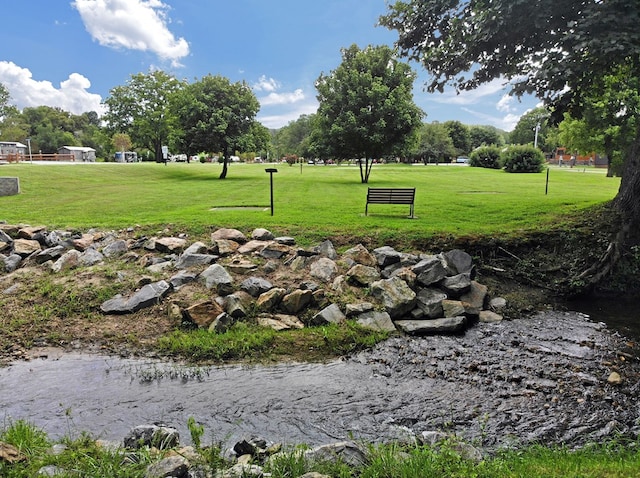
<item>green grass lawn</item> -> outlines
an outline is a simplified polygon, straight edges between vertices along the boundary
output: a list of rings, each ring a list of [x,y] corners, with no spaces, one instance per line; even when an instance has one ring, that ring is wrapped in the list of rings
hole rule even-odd
[[[546,172],[538,174],[510,174],[503,171],[450,165],[375,165],[368,185],[361,184],[357,166],[276,165],[278,172],[273,174],[274,192],[274,216],[270,215],[270,183],[265,168],[274,165],[252,164],[231,164],[227,180],[219,180],[220,164],[172,163],[167,165],[152,163],[121,164],[107,163],[67,165],[30,163],[0,165],[0,176],[19,176],[21,195],[0,197],[0,219],[12,223],[42,224],[52,227],[90,228],[120,228],[136,225],[150,226],[170,224],[196,232],[222,226],[248,231],[256,227],[266,227],[279,234],[289,234],[311,240],[340,235],[365,237],[389,234],[426,237],[439,234],[466,235],[493,235],[515,233],[558,223],[575,212],[613,199],[619,187],[619,178],[606,178],[604,170],[559,168],[550,170],[548,194],[545,193]],[[370,205],[368,217],[364,215],[367,186],[376,187],[416,187],[415,219],[408,219],[408,205]]]

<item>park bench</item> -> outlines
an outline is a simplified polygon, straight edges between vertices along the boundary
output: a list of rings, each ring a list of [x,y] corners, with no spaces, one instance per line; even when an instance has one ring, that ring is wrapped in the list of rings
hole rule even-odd
[[[415,188],[368,188],[365,210],[365,215],[368,215],[368,204],[401,204],[410,205],[410,217],[414,219],[414,208]]]

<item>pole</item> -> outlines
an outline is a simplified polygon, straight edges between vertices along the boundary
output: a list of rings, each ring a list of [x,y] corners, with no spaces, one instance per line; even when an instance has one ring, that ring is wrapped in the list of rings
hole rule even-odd
[[[550,170],[547,166],[546,178],[545,193],[546,196],[548,193],[549,175]]]
[[[31,139],[29,138],[27,138],[29,152],[30,162],[32,165],[32,160],[31,143]]]
[[[273,173],[279,171],[275,168],[267,168],[264,170],[270,174],[270,206],[271,216],[275,215],[274,214],[274,209],[273,188]]]

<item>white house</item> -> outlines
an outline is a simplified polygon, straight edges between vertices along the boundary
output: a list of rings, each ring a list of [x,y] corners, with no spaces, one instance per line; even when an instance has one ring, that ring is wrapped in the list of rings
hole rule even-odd
[[[95,162],[96,158],[96,150],[92,148],[88,147],[67,146],[63,146],[57,149],[58,154],[70,154],[74,155],[76,161],[91,162]]]

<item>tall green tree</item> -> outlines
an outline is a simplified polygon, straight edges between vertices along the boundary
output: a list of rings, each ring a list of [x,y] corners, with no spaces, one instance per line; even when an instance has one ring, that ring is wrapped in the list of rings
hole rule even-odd
[[[469,127],[456,120],[451,120],[443,123],[443,124],[449,135],[456,150],[456,155],[465,155],[469,153],[471,149],[471,139]]]
[[[504,137],[505,132],[495,127],[487,125],[469,125],[470,145],[470,149],[473,150],[481,146],[495,145],[500,146],[505,144]]]
[[[555,137],[553,133],[555,127],[550,120],[551,112],[545,108],[540,107],[527,112],[521,116],[513,130],[509,135],[509,139],[510,143],[523,145],[530,144],[534,144],[536,140],[536,128],[538,128],[537,139],[537,146],[543,151],[551,152],[556,146],[553,141]]]
[[[621,79],[626,91],[640,75],[640,2],[636,0],[541,0],[533,2],[526,0],[469,1],[465,0],[401,0],[389,5],[387,14],[380,18],[381,24],[397,31],[399,35],[397,45],[402,55],[422,64],[431,75],[427,91],[442,91],[447,84],[461,90],[468,90],[493,80],[506,78],[512,81],[514,95],[533,93],[541,99],[559,121],[567,111],[577,118],[583,117],[584,98],[607,90],[606,77],[625,67],[628,74]],[[619,104],[618,114],[634,118],[633,140],[626,152],[622,182],[614,203],[623,219],[623,227],[608,249],[600,264],[586,272],[582,278],[594,284],[607,273],[620,254],[620,245],[629,240],[629,233],[640,231],[640,112],[626,104]]]
[[[430,162],[438,163],[441,162],[449,162],[456,154],[456,149],[453,144],[447,128],[441,122],[424,123],[420,129],[419,144],[416,154],[419,159],[426,164]]]
[[[9,111],[10,106],[11,108],[10,101],[10,94],[8,90],[4,84],[0,83],[0,120],[4,118]]]
[[[328,151],[336,158],[359,158],[361,183],[368,183],[373,160],[398,151],[406,141],[411,139],[412,132],[420,126],[423,113],[414,103],[412,90],[415,74],[407,64],[397,60],[392,49],[387,46],[369,46],[361,50],[356,44],[342,50],[342,63],[328,75],[321,74],[316,83],[318,103],[318,129]]]
[[[175,113],[170,107],[172,96],[184,87],[184,82],[180,81],[173,76],[162,71],[158,70],[145,74],[141,73],[132,75],[126,84],[112,88],[104,102],[108,109],[103,117],[112,133],[125,133],[129,134],[133,142],[154,152],[156,161],[163,161],[162,146],[167,144],[171,132],[179,128]]]
[[[180,95],[176,97],[176,110],[184,132],[181,143],[188,155],[200,152],[223,152],[223,168],[219,179],[226,179],[230,156],[237,150],[243,147],[243,143],[254,127],[255,117],[259,109],[259,103],[250,87],[244,82],[233,83],[225,77],[208,75],[197,81],[188,85]]]

